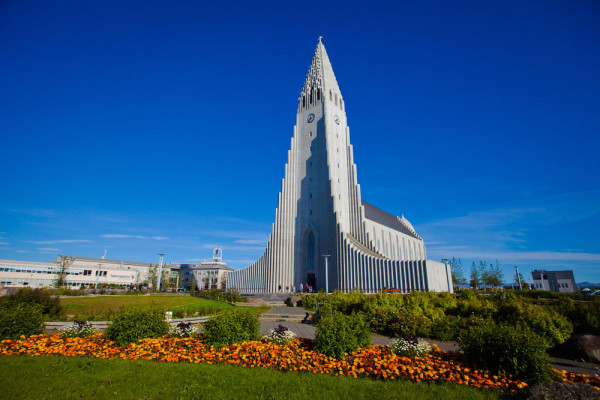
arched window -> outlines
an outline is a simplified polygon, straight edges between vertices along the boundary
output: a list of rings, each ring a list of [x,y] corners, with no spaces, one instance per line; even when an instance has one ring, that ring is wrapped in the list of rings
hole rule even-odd
[[[314,236],[312,232],[310,232],[308,237],[307,250],[307,269],[310,270],[314,270],[315,268],[315,241]]]
[[[306,99],[304,95],[302,98],[302,106],[305,107],[306,107]]]
[[[320,99],[320,89],[317,89],[317,101],[321,100]]]

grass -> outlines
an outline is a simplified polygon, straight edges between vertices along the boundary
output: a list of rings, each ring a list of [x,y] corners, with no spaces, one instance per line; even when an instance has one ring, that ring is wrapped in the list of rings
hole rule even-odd
[[[355,379],[343,376],[317,375],[306,373],[294,373],[235,366],[176,363],[160,363],[148,361],[107,360],[88,358],[6,356],[0,358],[0,375],[3,381],[1,397],[13,399],[68,399],[72,398],[117,399],[335,399],[488,399],[503,399],[499,393],[457,385],[433,385],[403,381],[378,381],[366,379]]]
[[[113,295],[109,296],[79,297],[65,298],[61,298],[61,302],[65,314],[72,315],[94,316],[96,320],[109,319],[124,308],[136,308],[140,309],[154,306],[166,309],[171,311],[184,310],[195,312],[199,312],[204,315],[217,313],[222,310],[231,309],[241,309],[224,302],[209,300],[192,296],[136,296],[128,295],[118,296]],[[250,312],[263,312],[266,308],[253,308]]]

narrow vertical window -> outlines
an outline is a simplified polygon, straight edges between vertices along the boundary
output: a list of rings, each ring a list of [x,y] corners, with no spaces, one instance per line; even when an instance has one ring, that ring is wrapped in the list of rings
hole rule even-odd
[[[314,236],[312,232],[310,232],[309,235],[307,243],[307,269],[310,270],[314,270],[315,268],[315,241]]]

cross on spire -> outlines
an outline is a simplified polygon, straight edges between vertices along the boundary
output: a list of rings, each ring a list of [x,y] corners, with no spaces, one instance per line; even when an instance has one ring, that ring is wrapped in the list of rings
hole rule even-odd
[[[320,44],[322,41],[323,36],[319,36],[318,39]]]

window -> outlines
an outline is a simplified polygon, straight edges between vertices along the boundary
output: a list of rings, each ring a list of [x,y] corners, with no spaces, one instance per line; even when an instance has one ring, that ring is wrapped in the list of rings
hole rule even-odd
[[[312,210],[313,209],[309,210],[309,215],[312,215],[313,214]]]
[[[311,130],[310,132],[310,136],[311,138],[313,134]]]
[[[315,241],[314,236],[312,232],[309,233],[309,234],[307,246],[307,269],[310,270],[314,270],[315,268]]]
[[[312,193],[309,193],[309,198],[313,199],[312,198]]]

